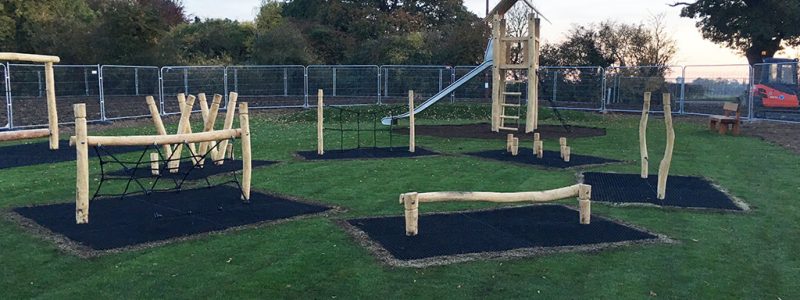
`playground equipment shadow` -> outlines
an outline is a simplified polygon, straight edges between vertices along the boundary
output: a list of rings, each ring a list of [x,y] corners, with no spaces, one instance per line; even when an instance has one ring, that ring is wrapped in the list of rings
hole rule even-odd
[[[307,202],[282,196],[253,192],[249,204],[240,200],[241,193],[238,189],[228,186],[215,186],[217,187],[185,190],[178,192],[156,192],[148,195],[140,194],[123,198],[118,197],[99,199],[92,202],[89,224],[75,224],[74,203],[62,203],[49,205],[14,208],[8,215],[20,224],[43,236],[47,239],[55,241],[61,248],[82,256],[90,256],[122,250],[142,248],[163,244],[172,241],[185,239],[205,233],[222,231],[228,229],[271,222],[285,221],[304,216],[316,215],[330,211],[332,207]]]
[[[340,223],[357,239],[385,263],[398,266],[421,267],[481,259],[530,256],[556,252],[573,251],[587,251],[636,243],[671,242],[668,238],[594,215],[589,225],[579,225],[578,211],[561,205],[530,205],[516,207],[476,211],[426,214],[419,217],[419,235],[407,237],[404,233],[405,218],[400,216],[351,219]]]
[[[25,143],[0,147],[0,169],[28,166],[69,161],[74,161],[76,157],[75,147],[70,147],[68,140],[59,140],[59,150],[50,150],[48,142]],[[106,151],[112,154],[121,154],[143,150],[140,146],[118,146],[105,148]],[[102,150],[100,155],[107,155]],[[90,149],[90,152],[95,152]]]
[[[185,162],[181,164],[178,173],[164,172],[163,167],[160,173],[161,179],[183,179],[185,175],[187,180],[200,180],[212,176],[239,171],[243,169],[241,160],[225,160],[225,164],[217,165],[208,160],[203,168],[193,168],[192,162]],[[132,176],[134,178],[147,178],[152,177],[149,162],[147,162],[135,169],[134,168],[122,169],[116,171],[108,172],[106,175],[117,177],[123,177],[127,178]],[[277,161],[259,160],[251,160],[252,168],[256,168],[268,166],[278,163]]]
[[[450,138],[496,139],[501,140],[506,139],[509,132],[495,132],[491,131],[491,125],[487,123],[478,123],[476,124],[446,125],[415,125],[415,134],[418,136],[428,136]],[[606,130],[602,128],[575,126],[569,126],[570,131],[559,125],[550,125],[540,124],[538,129],[534,132],[540,133],[542,139],[557,139],[563,137],[570,139],[577,138],[604,136],[606,135]],[[533,141],[533,133],[514,132],[513,134],[521,140],[519,141],[528,140]],[[409,131],[408,128],[393,128],[393,132],[407,135]]]

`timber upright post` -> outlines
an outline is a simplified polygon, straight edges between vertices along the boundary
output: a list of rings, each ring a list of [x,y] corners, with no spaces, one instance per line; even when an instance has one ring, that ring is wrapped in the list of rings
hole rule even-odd
[[[532,13],[528,16],[528,33],[529,35],[527,56],[528,68],[527,72],[528,84],[527,96],[528,101],[526,117],[526,132],[532,132],[538,128],[538,76],[540,43],[540,19]]]
[[[238,97],[238,93],[230,91],[228,101],[226,104],[226,116],[224,122],[224,130],[228,130],[232,128],[235,114]],[[221,142],[217,152],[217,157],[215,157],[215,164],[220,165],[224,164],[225,156],[227,152],[227,147],[229,142],[227,138]]]
[[[590,224],[591,218],[591,185],[580,184],[578,193],[579,211],[579,216],[580,224],[586,225]]]
[[[324,93],[322,89],[318,89],[317,109],[317,155],[324,155]]]
[[[204,119],[205,119],[203,131],[204,132],[214,131],[214,127],[218,114],[218,112],[223,95],[215,94],[212,100],[211,106],[208,110],[207,115]],[[198,155],[205,156],[207,153],[210,146],[213,149],[211,154],[212,160],[217,154],[218,149],[214,148],[215,144],[214,142],[202,142],[200,146]],[[205,97],[205,94],[199,94],[203,96],[200,97],[201,101],[201,109],[202,109]],[[200,166],[204,166],[205,159],[201,159],[199,162]]]
[[[405,212],[404,214],[405,218],[405,230],[407,236],[416,236],[418,233],[419,205],[418,198],[418,193],[413,192],[409,193],[401,194],[400,198],[400,202],[404,204]]]
[[[665,200],[666,186],[673,152],[675,135],[673,127],[670,100],[670,93],[664,93],[662,97],[663,99],[664,118],[666,127],[666,137],[667,137],[664,157],[663,158],[660,164],[658,177],[657,198],[661,200]]]
[[[415,123],[414,94],[414,90],[409,90],[408,94],[409,100],[409,152],[414,153],[415,151]]]
[[[241,133],[242,161],[243,165],[242,184],[242,200],[246,201],[250,201],[251,176],[252,172],[252,163],[251,142],[249,120],[248,103],[243,102],[239,104],[239,114]]]
[[[150,159],[151,165],[150,163],[151,171],[151,175],[156,176],[160,175],[159,154],[156,152],[151,152],[150,155]]]
[[[55,90],[54,69],[53,62],[46,62],[45,65],[46,93],[49,129],[50,133],[49,140],[49,145],[51,150],[55,150],[59,149],[59,134],[57,110]],[[85,105],[84,107],[84,119],[85,117]]]
[[[89,169],[88,146],[87,137],[88,135],[85,103],[74,104],[75,127],[76,135],[75,143],[76,151],[76,223],[81,224],[88,223],[89,211]]]
[[[146,102],[147,104],[158,135],[167,135],[167,133],[161,117],[153,96],[146,96]],[[164,156],[165,155],[167,159],[171,159],[172,153],[172,147],[169,145],[163,145]]]
[[[643,101],[644,101],[642,113],[639,126],[640,159],[641,161],[641,178],[646,179],[649,175],[649,162],[646,136],[648,119],[650,107],[651,97],[651,92],[645,92]]]

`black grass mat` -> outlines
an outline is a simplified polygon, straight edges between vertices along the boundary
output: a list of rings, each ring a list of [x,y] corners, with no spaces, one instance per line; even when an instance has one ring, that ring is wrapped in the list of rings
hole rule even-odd
[[[419,235],[410,237],[405,235],[404,216],[355,219],[347,220],[348,224],[366,234],[366,239],[376,243],[380,250],[376,251],[380,257],[382,251],[391,258],[385,260],[391,264],[394,259],[401,262],[416,261],[421,264],[441,264],[458,261],[458,256],[472,255],[476,258],[487,257],[502,257],[504,251],[527,249],[529,252],[510,256],[522,256],[550,252],[555,248],[588,246],[592,249],[614,243],[661,239],[657,235],[616,223],[594,215],[589,225],[579,225],[578,211],[559,205],[535,205],[482,211],[423,215],[419,216]]]
[[[544,150],[542,159],[538,159],[531,148],[519,148],[518,156],[514,156],[504,150],[490,150],[486,151],[465,153],[467,155],[483,158],[507,162],[511,162],[530,165],[535,165],[550,168],[568,168],[591,165],[596,165],[614,163],[618,163],[622,161],[598,157],[574,154],[570,154],[570,161],[566,162],[561,158],[559,152]]]
[[[349,149],[339,150],[337,149],[325,150],[324,155],[318,155],[316,151],[301,151],[297,152],[297,155],[302,158],[308,160],[326,160],[349,159],[370,159],[393,158],[399,158],[425,156],[437,155],[438,153],[419,147],[417,147],[413,153],[409,152],[407,147],[379,147],[377,148],[369,148]]]
[[[42,142],[4,146],[0,147],[0,169],[28,166],[41,164],[54,163],[69,161],[74,161],[76,158],[75,148],[69,146],[69,142],[65,140],[60,140],[58,150],[49,150],[49,142]],[[138,151],[143,151],[145,147],[137,146],[124,146],[118,147],[113,147],[103,148],[114,155],[119,154]],[[90,147],[90,157],[95,155],[94,150]],[[106,155],[102,150],[101,154]]]
[[[215,165],[211,160],[207,160],[203,168],[194,168],[188,173],[187,180],[194,180],[203,179],[211,176],[230,173],[234,171],[242,171],[242,160],[227,160],[221,165]],[[152,177],[149,163],[146,163],[136,169],[130,168],[126,170],[121,169],[116,171],[108,172],[106,175],[118,177],[127,177],[133,174],[135,178],[141,178]],[[162,179],[182,179],[193,165],[190,161],[183,161],[180,165],[179,171],[176,173],[165,172],[163,168],[159,171]],[[276,161],[256,160],[252,160],[252,168],[268,166],[277,163]]]
[[[100,199],[92,201],[90,207],[90,223],[81,225],[75,224],[75,203],[67,203],[39,206],[14,208],[13,211],[53,233],[67,238],[66,244],[75,243],[75,248],[91,250],[108,250],[155,243],[182,238],[193,235],[224,230],[230,228],[271,221],[275,221],[328,211],[330,207],[312,204],[257,192],[252,192],[250,204],[240,200],[240,190],[227,186],[216,187],[186,190],[179,192],[162,192],[145,195],[128,196],[123,199],[115,198]]]
[[[646,179],[642,179],[639,174],[628,174],[585,172],[583,176],[583,182],[592,186],[591,201],[597,201],[624,204],[643,204],[674,207],[745,211],[746,207],[719,189],[706,179],[700,177],[678,176],[669,176],[667,181],[666,194],[666,199],[662,200],[657,199],[657,190],[658,180],[657,175],[651,175]]]

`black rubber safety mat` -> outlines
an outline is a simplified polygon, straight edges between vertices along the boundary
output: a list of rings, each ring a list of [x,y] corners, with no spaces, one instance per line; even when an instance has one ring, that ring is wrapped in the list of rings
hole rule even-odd
[[[58,150],[49,150],[49,142],[42,142],[4,146],[0,147],[0,169],[28,166],[69,161],[74,161],[76,157],[75,147],[70,147],[68,140],[60,140]],[[122,146],[118,147],[113,147],[103,148],[113,154],[120,154],[138,151],[140,152],[145,148],[140,146]],[[90,156],[95,155],[94,150],[90,148]],[[105,152],[101,151],[104,156]]]
[[[349,159],[372,159],[413,157],[437,155],[438,153],[420,147],[416,147],[415,152],[409,152],[407,147],[379,147],[375,148],[369,147],[363,148],[338,150],[338,149],[325,150],[324,155],[318,155],[316,151],[301,151],[297,152],[297,155],[302,158],[308,160],[326,160]]]
[[[622,161],[598,157],[575,154],[570,154],[570,162],[565,162],[560,156],[560,152],[545,150],[541,159],[536,157],[531,148],[524,148],[520,147],[517,156],[513,156],[511,153],[504,150],[493,150],[464,153],[467,155],[506,162],[510,162],[523,164],[540,166],[550,168],[561,168],[561,169],[592,165],[596,165],[614,163],[618,163]]]
[[[91,250],[108,250],[164,241],[246,225],[292,218],[304,215],[316,214],[328,211],[330,207],[308,203],[253,191],[250,203],[241,202],[239,189],[228,186],[215,186],[217,187],[185,190],[178,192],[158,192],[147,195],[140,194],[123,198],[108,198],[91,201],[89,224],[75,224],[75,203],[67,203],[39,206],[14,208],[13,211],[54,233]]]
[[[581,246],[598,247],[604,244],[649,240],[659,240],[659,236],[593,215],[589,225],[580,225],[578,211],[561,205],[533,205],[481,211],[419,215],[419,232],[417,236],[405,236],[404,216],[351,219],[346,222],[366,234],[367,238],[375,243],[395,259],[401,261],[409,261],[436,258],[442,261],[452,260],[452,256],[491,254],[486,257],[517,249],[534,249],[533,252],[548,252],[548,248],[577,247]]]
[[[657,190],[658,180],[657,175],[651,175],[646,179],[642,179],[639,174],[629,174],[586,172],[583,176],[583,182],[592,186],[591,200],[594,201],[627,204],[634,203],[672,207],[729,210],[741,211],[746,209],[725,193],[720,190],[707,180],[701,177],[679,176],[669,175],[667,182],[665,200],[657,200]]]
[[[208,159],[203,168],[195,168],[186,176],[187,172],[194,165],[189,161],[183,161],[180,165],[178,173],[164,172],[163,167],[160,173],[162,179],[182,179],[185,175],[187,180],[197,180],[221,174],[224,174],[242,170],[242,160],[227,160],[221,165],[216,165]],[[107,175],[118,177],[126,177],[134,174],[136,178],[143,178],[152,177],[149,163],[145,163],[137,169],[130,168],[126,171],[121,169],[116,171],[108,172]],[[268,166],[277,163],[276,161],[254,160],[251,163],[253,168]]]

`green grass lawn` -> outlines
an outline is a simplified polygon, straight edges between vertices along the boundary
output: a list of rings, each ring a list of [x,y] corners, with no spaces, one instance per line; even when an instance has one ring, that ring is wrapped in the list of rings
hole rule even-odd
[[[464,298],[724,298],[791,299],[800,297],[800,179],[800,156],[755,138],[723,136],[710,132],[701,124],[676,117],[676,144],[671,174],[706,176],[749,204],[753,211],[745,213],[721,213],[684,210],[593,205],[593,214],[620,220],[670,237],[679,243],[624,247],[592,253],[566,253],[520,259],[479,261],[419,269],[383,266],[330,219],[380,215],[402,215],[403,207],[397,203],[399,193],[450,190],[515,191],[543,190],[575,184],[575,170],[557,171],[464,157],[461,152],[505,148],[504,140],[445,139],[419,136],[416,145],[444,153],[437,157],[350,161],[300,161],[293,157],[294,150],[315,150],[315,126],[309,112],[279,117],[254,114],[251,121],[255,159],[279,160],[283,163],[254,170],[253,189],[285,194],[343,207],[348,211],[328,218],[320,217],[208,236],[149,249],[84,259],[59,251],[53,243],[31,235],[9,221],[0,220],[0,298],[185,298]],[[74,201],[75,162],[0,170],[0,208]],[[567,116],[572,124],[607,128],[608,136],[571,140],[572,152],[629,161],[624,164],[596,167],[589,170],[638,173],[638,116],[606,116],[569,112]],[[475,122],[485,109],[440,110],[418,116],[419,124]],[[664,120],[652,116],[648,134],[652,173],[656,172],[664,147]],[[424,205],[422,213],[488,207],[492,204],[436,203]],[[101,134],[149,134],[155,132],[146,121],[141,127],[110,130]],[[557,138],[545,140],[545,149],[557,150]],[[395,135],[397,144],[406,145],[405,136]],[[339,136],[330,135],[328,139],[333,146]],[[91,172],[97,176],[96,159]],[[574,199],[564,203],[575,206]]]

